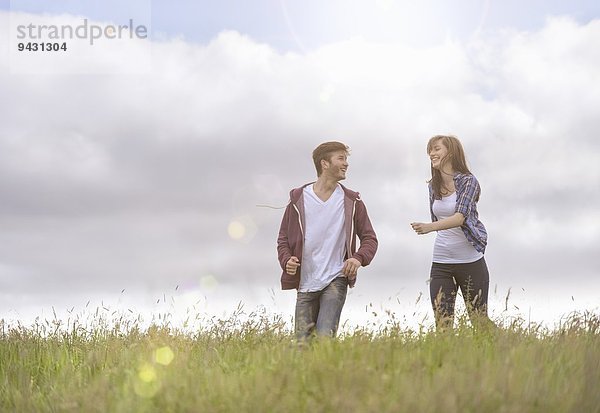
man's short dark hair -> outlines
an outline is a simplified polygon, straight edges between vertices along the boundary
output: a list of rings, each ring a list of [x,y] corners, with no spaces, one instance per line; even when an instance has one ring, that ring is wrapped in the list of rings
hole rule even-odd
[[[312,155],[315,167],[317,172],[317,176],[320,176],[322,172],[321,160],[331,161],[332,153],[339,151],[344,151],[348,156],[350,147],[340,142],[335,141],[331,141],[320,144],[317,148],[315,148]]]

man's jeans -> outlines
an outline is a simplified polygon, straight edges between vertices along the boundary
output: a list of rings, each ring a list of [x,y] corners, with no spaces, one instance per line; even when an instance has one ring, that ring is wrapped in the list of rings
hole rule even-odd
[[[346,298],[348,286],[348,280],[344,277],[338,277],[322,290],[314,292],[298,292],[295,313],[295,332],[297,340],[302,340],[306,339],[315,333],[319,336],[325,336],[334,337],[337,331],[342,309]]]

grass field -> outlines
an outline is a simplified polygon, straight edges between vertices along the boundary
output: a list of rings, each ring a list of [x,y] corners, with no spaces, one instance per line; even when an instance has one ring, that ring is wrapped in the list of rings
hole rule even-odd
[[[109,323],[101,319],[81,325],[76,320],[66,323],[43,321],[27,327],[0,322],[0,412],[416,412],[600,412],[600,316],[590,312],[573,314],[552,330],[532,326],[519,319],[497,321],[504,326],[494,333],[477,334],[461,322],[453,333],[438,334],[424,329],[411,331],[391,322],[375,331],[355,329],[334,340],[318,340],[302,347],[293,342],[288,325],[278,316],[256,313],[242,319],[234,315],[229,320],[207,319],[193,333],[156,325],[142,329],[136,320],[121,319]]]

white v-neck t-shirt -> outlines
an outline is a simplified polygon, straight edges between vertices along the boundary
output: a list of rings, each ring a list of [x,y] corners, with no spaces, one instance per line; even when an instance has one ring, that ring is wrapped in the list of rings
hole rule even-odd
[[[346,235],[344,229],[344,192],[339,184],[326,202],[322,201],[315,193],[312,184],[303,189],[305,217],[304,244],[303,248],[301,277],[298,292],[312,292],[322,290],[336,278],[343,275],[342,271],[345,254]]]

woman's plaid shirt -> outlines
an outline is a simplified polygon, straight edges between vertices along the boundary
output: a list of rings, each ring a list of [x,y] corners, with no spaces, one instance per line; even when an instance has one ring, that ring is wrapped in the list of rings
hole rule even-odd
[[[471,174],[456,173],[454,176],[454,181],[457,197],[455,212],[460,212],[465,218],[464,222],[461,228],[467,239],[478,252],[484,253],[487,243],[487,232],[483,224],[478,218],[478,214],[476,204],[481,190],[477,179]],[[429,185],[429,198],[431,218],[433,222],[438,220],[433,211],[434,194],[431,183]]]

